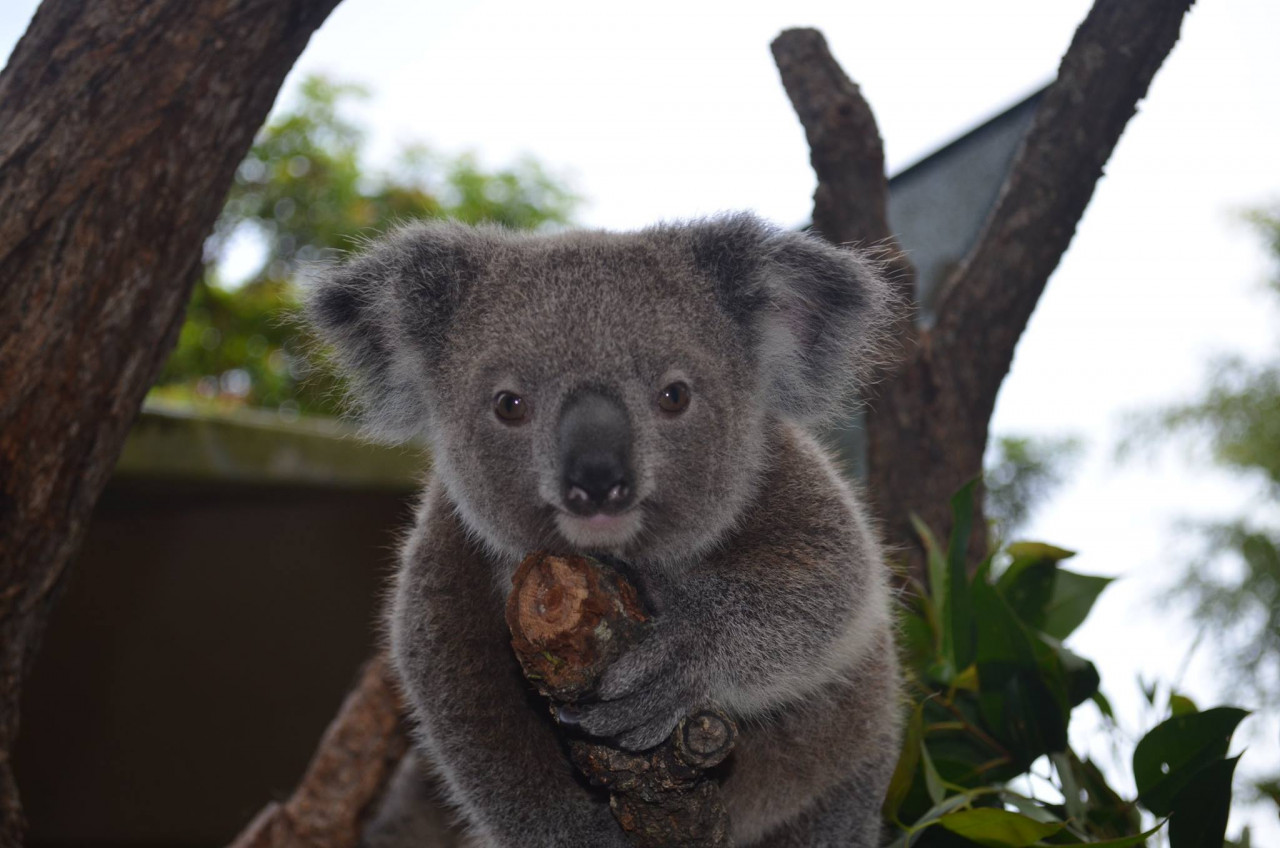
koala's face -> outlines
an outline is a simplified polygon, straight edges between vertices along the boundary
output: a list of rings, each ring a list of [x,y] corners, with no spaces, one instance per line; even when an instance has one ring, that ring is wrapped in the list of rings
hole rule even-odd
[[[478,271],[458,319],[446,334],[437,368],[431,430],[439,471],[467,520],[511,553],[547,548],[613,552],[632,559],[665,558],[691,551],[734,517],[756,476],[767,402],[757,351],[717,302],[712,282],[696,267],[692,253],[671,251],[650,237],[579,234],[546,239],[529,239],[496,247]]]
[[[534,549],[609,552],[638,563],[679,563],[719,540],[752,496],[765,456],[767,428],[776,416],[819,414],[839,401],[865,354],[865,341],[885,299],[880,281],[864,261],[799,235],[774,231],[753,218],[741,216],[702,224],[656,228],[632,234],[579,233],[534,236],[446,225],[406,227],[321,281],[310,302],[311,315],[349,370],[374,427],[397,436],[424,434],[432,445],[435,467],[466,524],[494,549],[515,559]]]

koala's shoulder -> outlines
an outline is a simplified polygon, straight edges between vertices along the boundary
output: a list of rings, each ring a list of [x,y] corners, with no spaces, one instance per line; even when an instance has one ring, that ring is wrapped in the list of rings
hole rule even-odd
[[[792,548],[797,564],[834,552],[851,551],[871,561],[878,557],[876,533],[856,491],[840,471],[831,453],[804,428],[791,422],[780,421],[769,432],[767,450],[768,460],[751,505],[745,513],[737,543],[753,547]]]

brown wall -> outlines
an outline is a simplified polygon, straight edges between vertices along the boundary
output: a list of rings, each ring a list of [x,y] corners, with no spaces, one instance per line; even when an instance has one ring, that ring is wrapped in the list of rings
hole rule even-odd
[[[396,532],[410,520],[410,498],[391,492],[146,481],[115,481],[102,499],[26,690],[15,768],[29,817],[31,845],[216,845],[225,843],[266,801],[287,795],[375,639],[377,600],[392,564]]]

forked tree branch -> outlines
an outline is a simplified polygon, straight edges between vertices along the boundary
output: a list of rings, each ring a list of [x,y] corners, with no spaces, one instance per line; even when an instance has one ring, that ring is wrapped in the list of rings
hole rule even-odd
[[[922,560],[910,517],[917,514],[939,534],[950,529],[949,497],[980,472],[996,395],[1010,365],[1014,349],[1049,277],[1061,258],[1120,134],[1175,41],[1190,0],[1097,0],[1061,63],[1059,76],[1044,98],[977,244],[940,293],[935,326],[929,332],[914,326],[900,333],[903,358],[874,389],[868,419],[868,488],[892,545],[905,553],[919,577]],[[811,157],[819,182],[813,218],[819,229],[835,241],[870,241],[887,232],[881,145],[870,110],[813,31],[789,31],[773,45],[782,78],[812,147]],[[979,557],[986,549],[985,523],[978,517],[969,550]],[[914,303],[912,288],[900,285],[899,292]]]

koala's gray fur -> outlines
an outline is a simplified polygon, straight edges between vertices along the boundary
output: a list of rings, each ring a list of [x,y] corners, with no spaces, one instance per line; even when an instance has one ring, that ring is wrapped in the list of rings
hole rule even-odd
[[[420,748],[478,842],[496,846],[625,846],[604,800],[574,773],[546,707],[526,684],[513,658],[502,612],[514,566],[529,551],[604,552],[625,559],[655,615],[653,631],[608,670],[595,700],[573,715],[582,730],[639,750],[663,740],[681,716],[708,702],[735,714],[744,732],[722,782],[736,846],[874,846],[879,836],[879,803],[898,751],[899,707],[887,574],[873,529],[854,495],[804,426],[830,415],[872,365],[875,340],[889,313],[889,291],[871,261],[808,236],[774,229],[748,214],[618,234],[592,232],[534,235],[448,224],[403,226],[318,280],[307,301],[309,316],[345,370],[371,430],[386,438],[423,437],[431,446],[435,469],[403,555],[389,618],[391,651],[418,722]],[[635,503],[619,514],[578,516],[565,509],[561,414],[586,392],[625,415],[626,461]],[[494,415],[494,398],[501,391],[524,397],[528,416],[515,426]],[[658,409],[658,393],[677,380],[691,387],[689,407],[677,415]]]

